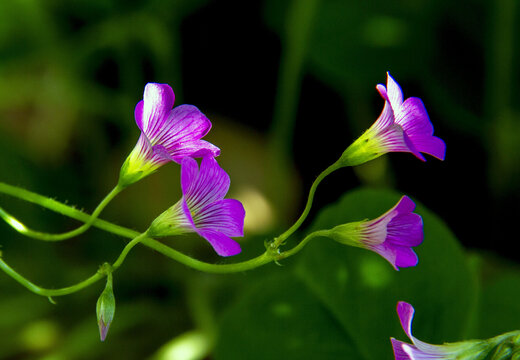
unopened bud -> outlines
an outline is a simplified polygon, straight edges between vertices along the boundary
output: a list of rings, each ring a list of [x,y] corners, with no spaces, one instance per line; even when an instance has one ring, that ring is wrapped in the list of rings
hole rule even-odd
[[[107,335],[109,328],[114,316],[115,310],[115,298],[113,293],[112,280],[112,274],[108,272],[106,286],[104,290],[98,299],[96,307],[96,311],[98,324],[100,333],[100,337],[101,341],[104,341]]]

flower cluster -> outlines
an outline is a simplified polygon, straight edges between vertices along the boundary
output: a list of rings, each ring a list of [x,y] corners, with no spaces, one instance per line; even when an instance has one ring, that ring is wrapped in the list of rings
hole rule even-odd
[[[195,232],[207,240],[220,256],[231,256],[240,252],[240,246],[230,237],[243,236],[244,210],[241,203],[232,199],[224,199],[230,184],[229,176],[219,166],[215,159],[221,151],[212,144],[201,139],[211,129],[211,123],[195,106],[183,105],[173,108],[174,96],[172,89],[167,84],[148,84],[145,88],[143,100],[138,103],[135,110],[136,122],[141,131],[139,141],[123,165],[119,183],[126,186],[152,173],[165,163],[171,161],[181,164],[181,178],[182,198],[173,206],[156,218],[147,232],[150,236],[156,237]],[[386,87],[378,84],[377,89],[385,101],[384,109],[375,123],[345,151],[338,162],[339,166],[351,166],[361,164],[388,152],[409,152],[424,161],[423,152],[443,160],[445,153],[445,143],[433,135],[433,129],[422,101],[418,98],[403,99],[402,90],[389,73]],[[421,244],[423,237],[421,217],[413,212],[415,205],[406,195],[391,209],[377,219],[344,224],[329,230],[327,235],[341,243],[368,249],[381,255],[397,270],[401,267],[415,266],[419,260],[412,248]],[[202,158],[199,171],[197,162],[192,158]]]
[[[0,190],[36,203],[85,222],[80,228],[61,234],[52,234],[31,230],[0,208],[0,217],[16,230],[25,235],[47,241],[59,241],[79,235],[95,223],[101,211],[123,189],[155,172],[163,165],[170,162],[181,164],[180,186],[183,196],[176,203],[157,217],[146,231],[134,236],[114,263],[105,265],[93,276],[75,285],[60,289],[46,289],[38,287],[20,275],[5,263],[0,254],[0,269],[31,290],[43,296],[59,296],[76,292],[106,276],[107,284],[97,303],[96,311],[101,340],[105,339],[114,316],[116,306],[112,283],[112,272],[118,269],[130,250],[138,243],[142,243],[176,260],[199,270],[218,273],[244,271],[291,256],[301,250],[310,239],[324,235],[340,243],[370,250],[385,258],[396,270],[417,265],[419,259],[413,249],[423,242],[423,220],[415,211],[415,203],[405,195],[389,210],[375,219],[358,221],[340,225],[328,230],[319,230],[309,235],[293,248],[285,251],[280,250],[288,238],[297,231],[309,214],[317,186],[328,175],[341,167],[360,165],[389,152],[409,152],[424,161],[423,152],[442,160],[445,156],[445,144],[440,138],[433,136],[433,128],[422,101],[418,98],[405,99],[397,82],[388,74],[386,86],[377,85],[377,89],[385,102],[382,113],[372,126],[345,150],[339,160],[323,171],[316,179],[311,187],[306,206],[298,220],[287,230],[268,243],[265,253],[246,261],[222,265],[205,263],[175,250],[152,238],[190,233],[194,233],[205,239],[219,256],[232,256],[240,253],[242,247],[232,238],[244,236],[245,209],[240,201],[226,198],[230,185],[230,177],[219,165],[216,159],[220,154],[220,148],[202,139],[211,129],[211,121],[193,105],[174,106],[175,94],[168,84],[149,83],[145,86],[143,98],[135,107],[135,121],[141,132],[137,143],[121,167],[118,184],[100,203],[90,216],[53,201],[21,190],[11,191],[12,187],[0,186]],[[411,333],[413,309],[408,303],[399,303],[398,310],[402,325],[412,344],[392,339],[396,360],[445,359],[474,359],[470,355],[480,351],[489,351],[491,341],[496,345],[498,340],[475,341],[436,346],[419,341]],[[507,346],[498,348],[491,359],[502,360],[509,349],[519,356],[520,334],[509,335]],[[118,234],[122,233],[120,227],[105,221],[102,229]],[[134,230],[126,229],[125,234],[135,234]]]
[[[387,86],[380,84],[376,87],[385,102],[382,113],[372,126],[346,149],[334,166],[340,167],[360,165],[389,152],[407,152],[411,153],[421,160],[426,161],[421,153],[427,153],[441,160],[445,158],[445,143],[440,138],[433,136],[433,128],[423,103],[420,99],[414,97],[403,100],[403,94],[400,87],[394,79],[387,72]],[[408,267],[417,265],[418,259],[412,248],[421,244],[423,239],[423,227],[421,217],[413,212],[415,205],[410,198],[404,195],[395,206],[376,219],[349,223],[337,226],[333,229],[321,231],[323,235],[330,237],[341,243],[374,251],[386,259],[397,271],[401,267]]]
[[[166,84],[148,83],[145,88],[143,98],[135,107],[135,120],[141,132],[138,142],[122,166],[119,183],[123,186],[127,186],[156,171],[160,166],[171,161],[181,164],[181,185],[184,196],[179,202],[156,219],[148,231],[150,235],[157,236],[176,235],[192,231],[206,239],[220,256],[231,256],[240,252],[240,247],[230,236],[243,236],[243,228],[245,213],[242,203],[233,199],[223,199],[230,187],[230,179],[226,172],[220,167],[215,159],[220,153],[220,149],[207,141],[201,140],[211,129],[211,121],[193,105],[181,105],[173,108],[175,96],[170,86]],[[200,172],[195,158],[202,158]]]

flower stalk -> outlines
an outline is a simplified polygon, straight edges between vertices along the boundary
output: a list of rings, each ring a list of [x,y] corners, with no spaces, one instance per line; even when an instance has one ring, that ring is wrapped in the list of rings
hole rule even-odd
[[[316,190],[320,183],[329,175],[333,172],[341,167],[338,162],[336,162],[324,170],[315,180],[311,186],[305,207],[302,213],[295,223],[287,230],[283,233],[277,237],[270,243],[269,247],[272,252],[277,252],[279,247],[301,226],[307,217],[311,209],[313,202]]]
[[[229,264],[214,264],[198,260],[180,252],[152,238],[148,237],[147,233],[140,233],[122,226],[100,219],[93,219],[92,225],[105,231],[127,238],[133,239],[123,249],[121,253],[111,267],[113,271],[117,270],[122,264],[133,247],[140,243],[156,251],[169,258],[194,269],[203,272],[217,274],[236,273],[251,270],[269,263],[287,258],[296,254],[313,238],[320,236],[320,232],[310,234],[296,246],[288,251],[275,253],[269,250],[256,257],[246,261]],[[77,220],[85,222],[90,220],[91,216],[79,210],[50,198],[10,185],[5,184],[0,182],[0,192],[41,206]],[[29,290],[38,295],[47,297],[68,295],[79,291],[106,277],[106,273],[100,270],[88,278],[74,285],[58,289],[49,289],[38,286],[18,273],[4,261],[0,255],[0,269]],[[17,219],[9,215],[11,220],[6,222],[11,226],[16,223],[20,227],[24,227],[28,231],[32,231]]]
[[[72,238],[81,234],[88,230],[93,224],[102,211],[109,203],[115,197],[123,190],[123,187],[117,185],[98,205],[88,220],[84,224],[73,230],[62,233],[49,233],[32,230],[16,220],[6,211],[0,207],[0,216],[17,231],[22,234],[31,238],[44,241],[54,242],[66,240]],[[6,190],[14,190],[15,187],[0,183],[0,190],[1,192],[3,187]],[[21,189],[17,188],[16,192]]]

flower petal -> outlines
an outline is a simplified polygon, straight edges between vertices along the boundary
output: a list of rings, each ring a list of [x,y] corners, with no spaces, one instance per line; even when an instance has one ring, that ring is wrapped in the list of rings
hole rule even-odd
[[[404,331],[410,340],[414,341],[415,339],[412,334],[412,323],[415,310],[412,305],[404,301],[400,301],[397,305],[397,311],[400,322]]]
[[[419,152],[414,149],[413,145],[408,139],[406,135],[403,131],[400,125],[393,123],[383,132],[379,133],[379,139],[381,146],[385,148],[387,152]]]
[[[413,138],[413,136],[422,134],[431,135],[433,134],[433,127],[423,103],[421,99],[416,97],[410,97],[396,110],[395,118],[397,123],[400,124],[410,137]]]
[[[371,137],[378,138],[378,141],[383,148],[388,152],[413,152],[416,156],[421,157],[421,155],[406,136],[402,127],[395,122],[395,111],[390,102],[386,89],[383,85],[379,84],[376,87],[382,97],[385,101],[384,107],[382,112],[376,121],[367,132],[371,133]]]
[[[405,195],[400,198],[400,199],[397,204],[392,210],[397,212],[399,214],[412,212],[415,208],[416,207],[415,203],[407,196]]]
[[[185,157],[181,163],[181,188],[183,194],[187,194],[190,190],[193,184],[196,180],[198,176],[199,172],[198,164],[196,160],[190,157]]]
[[[445,142],[441,139],[437,137],[433,136],[422,137],[416,136],[414,140],[414,143],[421,152],[429,154],[439,159],[440,160],[444,160],[445,158],[446,147]]]
[[[395,121],[403,127],[403,129],[409,137],[417,149],[421,152],[427,153],[444,161],[445,153],[445,143],[440,138],[433,136],[433,127],[423,103],[421,99],[414,97],[407,99],[399,109],[395,112]]]
[[[152,150],[153,154],[151,158],[151,161],[156,162],[167,162],[171,160],[171,158],[166,148],[159,144],[157,144],[152,146]]]
[[[386,89],[383,85],[379,84],[376,87],[382,97],[385,101],[384,107],[382,112],[372,127],[377,129],[382,130],[393,124],[395,121],[394,115],[394,111],[389,101]]]
[[[217,253],[218,255],[223,256],[232,256],[237,254],[241,252],[240,245],[235,241],[229,237],[221,233],[215,231],[209,230],[202,230],[197,232],[208,241]]]
[[[136,104],[134,111],[134,117],[137,125],[139,129],[143,132],[143,113],[144,101],[142,100]]]
[[[377,253],[387,260],[394,268],[395,270],[399,270],[399,268],[404,267],[416,266],[418,262],[418,258],[414,251],[410,247],[406,246],[401,246],[392,244],[388,242],[384,242],[384,243],[376,245],[369,246],[368,248],[373,251]]]
[[[170,152],[173,154],[168,157],[172,160],[179,163],[186,157],[200,158],[207,157],[216,157],[220,155],[220,149],[214,145],[204,140],[196,140],[188,143],[184,143],[170,148]]]
[[[228,236],[243,236],[243,231],[245,212],[243,205],[240,201],[233,199],[224,199],[212,203],[206,206],[198,212],[194,218],[195,226],[199,229],[210,229],[221,233]]]
[[[387,72],[387,87],[388,97],[391,104],[394,109],[394,110],[400,107],[403,102],[403,96],[402,91],[400,87],[390,74],[391,73]]]
[[[395,255],[395,266],[399,268],[410,267],[418,265],[418,258],[416,254],[412,248],[404,246],[393,246],[392,249]]]
[[[413,360],[403,349],[404,344],[409,346],[409,345],[401,341],[391,338],[391,341],[394,353],[395,360]]]
[[[189,182],[184,180],[184,176],[183,175],[182,188],[184,196],[192,214],[198,213],[203,207],[216,201],[223,199],[228,191],[230,184],[230,179],[227,173],[221,168],[213,157],[204,157],[201,162],[200,169],[196,177],[190,177]]]
[[[211,130],[211,122],[198,108],[192,105],[179,105],[169,112],[160,131],[156,137],[156,141],[159,142],[169,149],[173,146],[190,142],[204,137]]]
[[[408,149],[407,151],[411,152],[414,155],[419,159],[422,161],[427,161],[416,147],[412,140],[410,138],[406,133],[407,132],[403,132],[403,136],[405,144]]]
[[[387,241],[395,245],[404,246],[417,246],[421,244],[423,240],[423,223],[420,215],[413,213],[408,213],[406,214],[400,214],[394,217],[387,225]]]
[[[158,132],[162,129],[167,118],[167,115],[173,107],[175,97],[172,89],[169,85],[165,84],[150,83],[145,86],[143,100],[137,104],[135,110],[136,122],[139,127],[148,137],[152,143]]]
[[[434,353],[432,354],[423,352],[423,351],[416,347],[416,346],[405,343],[403,343],[402,346],[403,352],[408,355],[408,358],[403,358],[405,359],[416,360],[447,360],[447,359],[443,353]]]

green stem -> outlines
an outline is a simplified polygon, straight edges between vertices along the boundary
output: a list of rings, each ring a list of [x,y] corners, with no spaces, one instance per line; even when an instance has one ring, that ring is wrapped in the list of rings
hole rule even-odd
[[[232,264],[213,264],[200,261],[192,258],[175,250],[152,238],[146,237],[141,239],[142,244],[164,255],[185,265],[204,272],[215,273],[226,273],[239,272],[249,270],[265,264],[274,260],[274,256],[268,254],[267,252],[253,259],[244,262]],[[26,190],[2,183],[0,183],[0,193],[4,193],[33,203],[57,212],[83,222],[87,222],[91,219],[88,214],[54,200]],[[133,239],[139,236],[139,232],[99,219],[94,219],[92,225],[99,228],[117,235]],[[23,227],[28,231],[32,231],[15,218],[9,215],[7,222],[17,230]],[[11,224],[19,224],[15,227]]]
[[[81,290],[104,278],[105,276],[110,275],[121,266],[130,250],[142,240],[146,236],[146,232],[137,236],[124,247],[121,253],[114,263],[111,266],[107,264],[100,268],[96,273],[85,280],[74,285],[58,289],[47,289],[36,285],[21,275],[13,269],[0,257],[0,268],[8,275],[32,292],[38,295],[49,297],[56,296],[61,296],[71,294]]]
[[[310,234],[305,237],[302,241],[298,243],[298,245],[291,249],[287,251],[283,252],[279,254],[278,259],[283,259],[291,256],[301,251],[310,240],[316,237],[325,236],[325,238],[328,231],[329,230],[324,230],[322,231],[317,231]]]
[[[112,265],[113,272],[114,271],[120,267],[126,258],[131,249],[145,238],[146,238],[146,233],[143,233],[137,236],[128,243],[126,245],[123,249],[119,256],[116,260]]]
[[[214,264],[208,263],[192,258],[173,249],[151,238],[146,238],[141,242],[145,245],[159,252],[168,257],[194,269],[204,272],[218,274],[241,272],[253,269],[273,261],[277,259],[274,256],[267,252],[264,253],[252,259],[242,262],[230,264]]]
[[[29,237],[45,241],[61,241],[80,235],[92,226],[94,221],[113,198],[123,190],[118,184],[99,204],[86,222],[76,229],[63,233],[48,233],[31,230],[15,220],[15,219],[0,207],[0,216],[8,223],[19,232]],[[0,183],[0,191],[16,197],[20,197],[26,191],[6,184]]]
[[[341,167],[336,162],[323,171],[316,179],[313,183],[310,190],[305,208],[301,215],[295,223],[286,231],[275,239],[271,245],[272,250],[276,251],[283,242],[299,228],[309,214],[317,187],[325,177]]]
[[[0,182],[0,192],[20,199],[43,207],[49,209],[62,215],[67,216],[86,223],[90,221],[91,216],[81,211],[52,199],[35,193],[30,191]],[[124,237],[133,238],[140,234],[133,230],[113,224],[104,220],[94,219],[91,225],[106,231]],[[15,218],[2,209],[0,212],[0,216],[17,231],[24,228],[30,232],[35,233],[36,231],[29,229]],[[3,216],[7,214],[9,216]]]
[[[95,274],[83,281],[77,284],[67,287],[59,289],[48,289],[42,288],[36,285],[25,278],[14,270],[0,258],[0,269],[4,271],[8,275],[32,292],[38,295],[49,297],[56,296],[61,296],[71,294],[91,285],[104,277],[106,275],[98,271]]]
[[[266,264],[273,261],[289,257],[302,249],[309,239],[304,239],[295,249],[279,254],[271,249],[260,255],[252,259],[242,262],[231,264],[213,264],[201,261],[190,257],[152,238],[146,236],[146,232],[142,234],[136,231],[109,222],[101,219],[93,219],[91,225],[112,233],[124,237],[134,239],[126,245],[118,259],[114,264],[118,267],[131,249],[140,242],[144,245],[174,260],[197,270],[204,272],[221,274],[247,271]],[[92,219],[88,214],[59,202],[31,192],[27,190],[21,189],[0,182],[0,193],[4,193],[33,203],[57,212],[80,221],[87,222]],[[315,190],[321,180],[337,168],[333,165],[324,171],[316,180],[311,188],[307,206],[299,221],[301,223],[309,210]],[[6,222],[16,229],[24,228],[26,232],[32,232],[27,227],[15,218],[3,211],[8,217],[2,216]],[[294,229],[291,233],[297,228],[296,224],[284,234],[288,234],[289,230]]]

